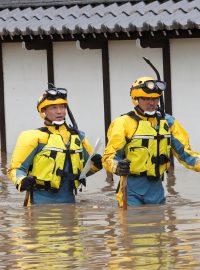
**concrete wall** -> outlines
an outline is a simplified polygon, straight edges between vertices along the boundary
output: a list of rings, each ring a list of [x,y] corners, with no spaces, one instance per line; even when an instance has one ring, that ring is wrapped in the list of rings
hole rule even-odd
[[[46,51],[29,51],[22,49],[22,43],[15,43],[9,44],[5,43],[3,46],[3,57],[4,79],[5,103],[7,149],[8,153],[12,152],[14,148],[17,137],[22,130],[36,128],[43,125],[36,108],[37,101],[41,93],[41,89],[47,88],[47,76]]]
[[[200,152],[200,128],[199,124],[200,110],[199,99],[200,101],[200,75],[199,77],[200,69],[200,39],[188,39],[182,40],[173,40],[170,42],[171,54],[172,92],[172,101],[173,114],[181,123],[187,131],[190,137],[190,144],[193,150]]]
[[[111,94],[111,105],[112,119],[117,117],[132,110],[133,106],[130,95],[130,88],[132,84],[138,77],[149,76],[156,77],[154,72],[148,64],[144,61],[142,57],[147,57],[155,66],[159,71],[162,79],[163,74],[162,65],[162,53],[161,49],[138,48],[136,45],[136,41],[109,41],[110,67]]]
[[[68,89],[68,95],[69,105],[77,121],[79,128],[84,131],[93,146],[97,138],[101,138],[103,144],[105,140],[104,131],[104,118],[103,95],[101,50],[77,50],[75,42],[63,42],[53,44],[54,55],[55,86],[64,87]],[[47,89],[47,72],[46,51],[42,50],[34,50],[28,51],[23,49],[21,43],[15,43],[11,44],[3,44],[3,51],[4,78],[5,92],[6,124],[7,150],[9,154],[13,151],[17,137],[21,131],[42,126],[43,122],[36,110],[37,101],[43,90]],[[100,151],[103,152],[104,143]]]

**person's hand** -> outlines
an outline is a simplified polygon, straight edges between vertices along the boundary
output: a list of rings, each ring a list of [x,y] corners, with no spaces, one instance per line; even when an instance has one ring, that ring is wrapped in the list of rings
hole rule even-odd
[[[117,165],[116,171],[115,173],[120,176],[125,176],[129,174],[130,172],[130,165],[131,161],[127,159],[126,159],[119,161]]]
[[[31,190],[34,186],[36,183],[36,177],[34,176],[28,176],[24,178],[21,183],[20,191],[29,190]]]
[[[101,161],[102,157],[100,154],[95,154],[91,159],[91,160],[93,163],[93,165],[99,169],[100,169],[104,168],[102,166],[102,159]]]

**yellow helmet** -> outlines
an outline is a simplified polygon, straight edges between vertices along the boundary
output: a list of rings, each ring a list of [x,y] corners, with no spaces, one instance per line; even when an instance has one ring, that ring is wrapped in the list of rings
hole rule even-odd
[[[137,98],[142,97],[153,98],[157,98],[161,96],[163,91],[166,89],[166,83],[162,81],[156,80],[152,77],[140,77],[133,83],[131,88],[130,90],[130,94],[132,98],[132,101],[135,106],[137,105],[137,101],[136,103]]]
[[[68,104],[67,97],[67,90],[64,88],[53,88],[46,90],[43,95],[39,98],[37,105],[37,109],[40,114],[40,115],[44,120],[45,116],[42,111],[42,109],[46,107],[46,106],[59,104],[63,104],[67,105]]]

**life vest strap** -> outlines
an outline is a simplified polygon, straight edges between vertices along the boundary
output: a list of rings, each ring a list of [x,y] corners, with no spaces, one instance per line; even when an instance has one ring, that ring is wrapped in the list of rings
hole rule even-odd
[[[143,176],[148,177],[146,178],[150,181],[157,181],[161,178],[160,177],[152,176],[148,176],[146,172],[142,172],[139,174],[131,174],[129,175],[135,177],[139,177]]]
[[[79,174],[68,173],[58,168],[56,172],[56,175],[63,177],[67,177],[67,178],[71,180],[69,181],[73,181],[79,179]]]
[[[51,187],[50,182],[51,181],[43,181],[44,185],[38,184],[36,184],[35,188],[34,186],[34,190],[46,190],[46,191],[50,190],[56,192],[58,192],[59,189],[53,188]]]
[[[76,150],[68,150],[66,151],[70,154],[82,153],[83,151],[83,149],[78,149]]]
[[[127,115],[139,122],[140,121],[143,119],[141,118],[137,115],[136,115],[134,111],[131,111],[127,113]]]
[[[53,133],[50,131],[49,130],[47,127],[41,127],[37,129],[43,132],[50,134],[49,135]]]

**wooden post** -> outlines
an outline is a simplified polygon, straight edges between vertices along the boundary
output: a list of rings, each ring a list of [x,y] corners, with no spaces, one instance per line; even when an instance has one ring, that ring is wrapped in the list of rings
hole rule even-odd
[[[27,190],[26,193],[24,201],[24,207],[27,207],[29,201],[30,195],[30,190]]]
[[[123,176],[123,210],[127,210],[127,180],[128,176]]]

